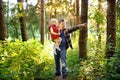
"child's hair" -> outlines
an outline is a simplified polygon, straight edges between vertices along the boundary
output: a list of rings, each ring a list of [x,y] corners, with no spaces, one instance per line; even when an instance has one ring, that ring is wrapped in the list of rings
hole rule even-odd
[[[56,24],[57,26],[58,22],[57,19],[53,18],[50,20],[50,24]]]

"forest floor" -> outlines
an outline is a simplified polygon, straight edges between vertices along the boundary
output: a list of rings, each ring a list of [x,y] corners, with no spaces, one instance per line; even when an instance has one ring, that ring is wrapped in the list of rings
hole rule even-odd
[[[62,79],[62,76],[57,76],[56,75],[55,80],[68,80],[66,79]]]

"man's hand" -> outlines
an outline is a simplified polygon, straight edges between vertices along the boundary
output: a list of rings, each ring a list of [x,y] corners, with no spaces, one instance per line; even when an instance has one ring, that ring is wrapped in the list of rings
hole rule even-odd
[[[76,26],[82,27],[86,27],[87,25],[87,23],[82,23],[84,24],[79,24]]]
[[[86,27],[87,25],[87,23],[84,23],[80,25]]]

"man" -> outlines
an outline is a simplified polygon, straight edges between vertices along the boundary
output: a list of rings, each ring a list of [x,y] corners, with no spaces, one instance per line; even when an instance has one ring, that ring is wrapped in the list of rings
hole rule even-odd
[[[60,76],[61,74],[60,68],[61,70],[60,65],[62,68],[62,78],[65,79],[66,79],[67,75],[67,71],[66,66],[67,68],[66,57],[66,53],[68,48],[71,47],[69,48],[73,49],[70,37],[70,33],[71,33],[79,29],[81,28],[79,27],[83,27],[86,26],[86,22],[85,24],[80,24],[76,26],[71,28],[67,28],[65,27],[65,23],[64,19],[63,19],[59,21],[60,32],[60,36],[62,39],[62,40],[59,47],[60,47],[61,50],[59,52],[56,48],[56,53],[58,54],[54,54],[55,62],[56,70],[55,74],[56,76]],[[60,59],[61,61],[61,66],[60,63]]]

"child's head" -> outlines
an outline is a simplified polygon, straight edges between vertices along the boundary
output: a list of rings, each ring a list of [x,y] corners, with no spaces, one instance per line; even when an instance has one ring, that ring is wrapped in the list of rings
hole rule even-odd
[[[52,18],[50,21],[50,25],[51,24],[57,25],[58,23],[57,19]]]

